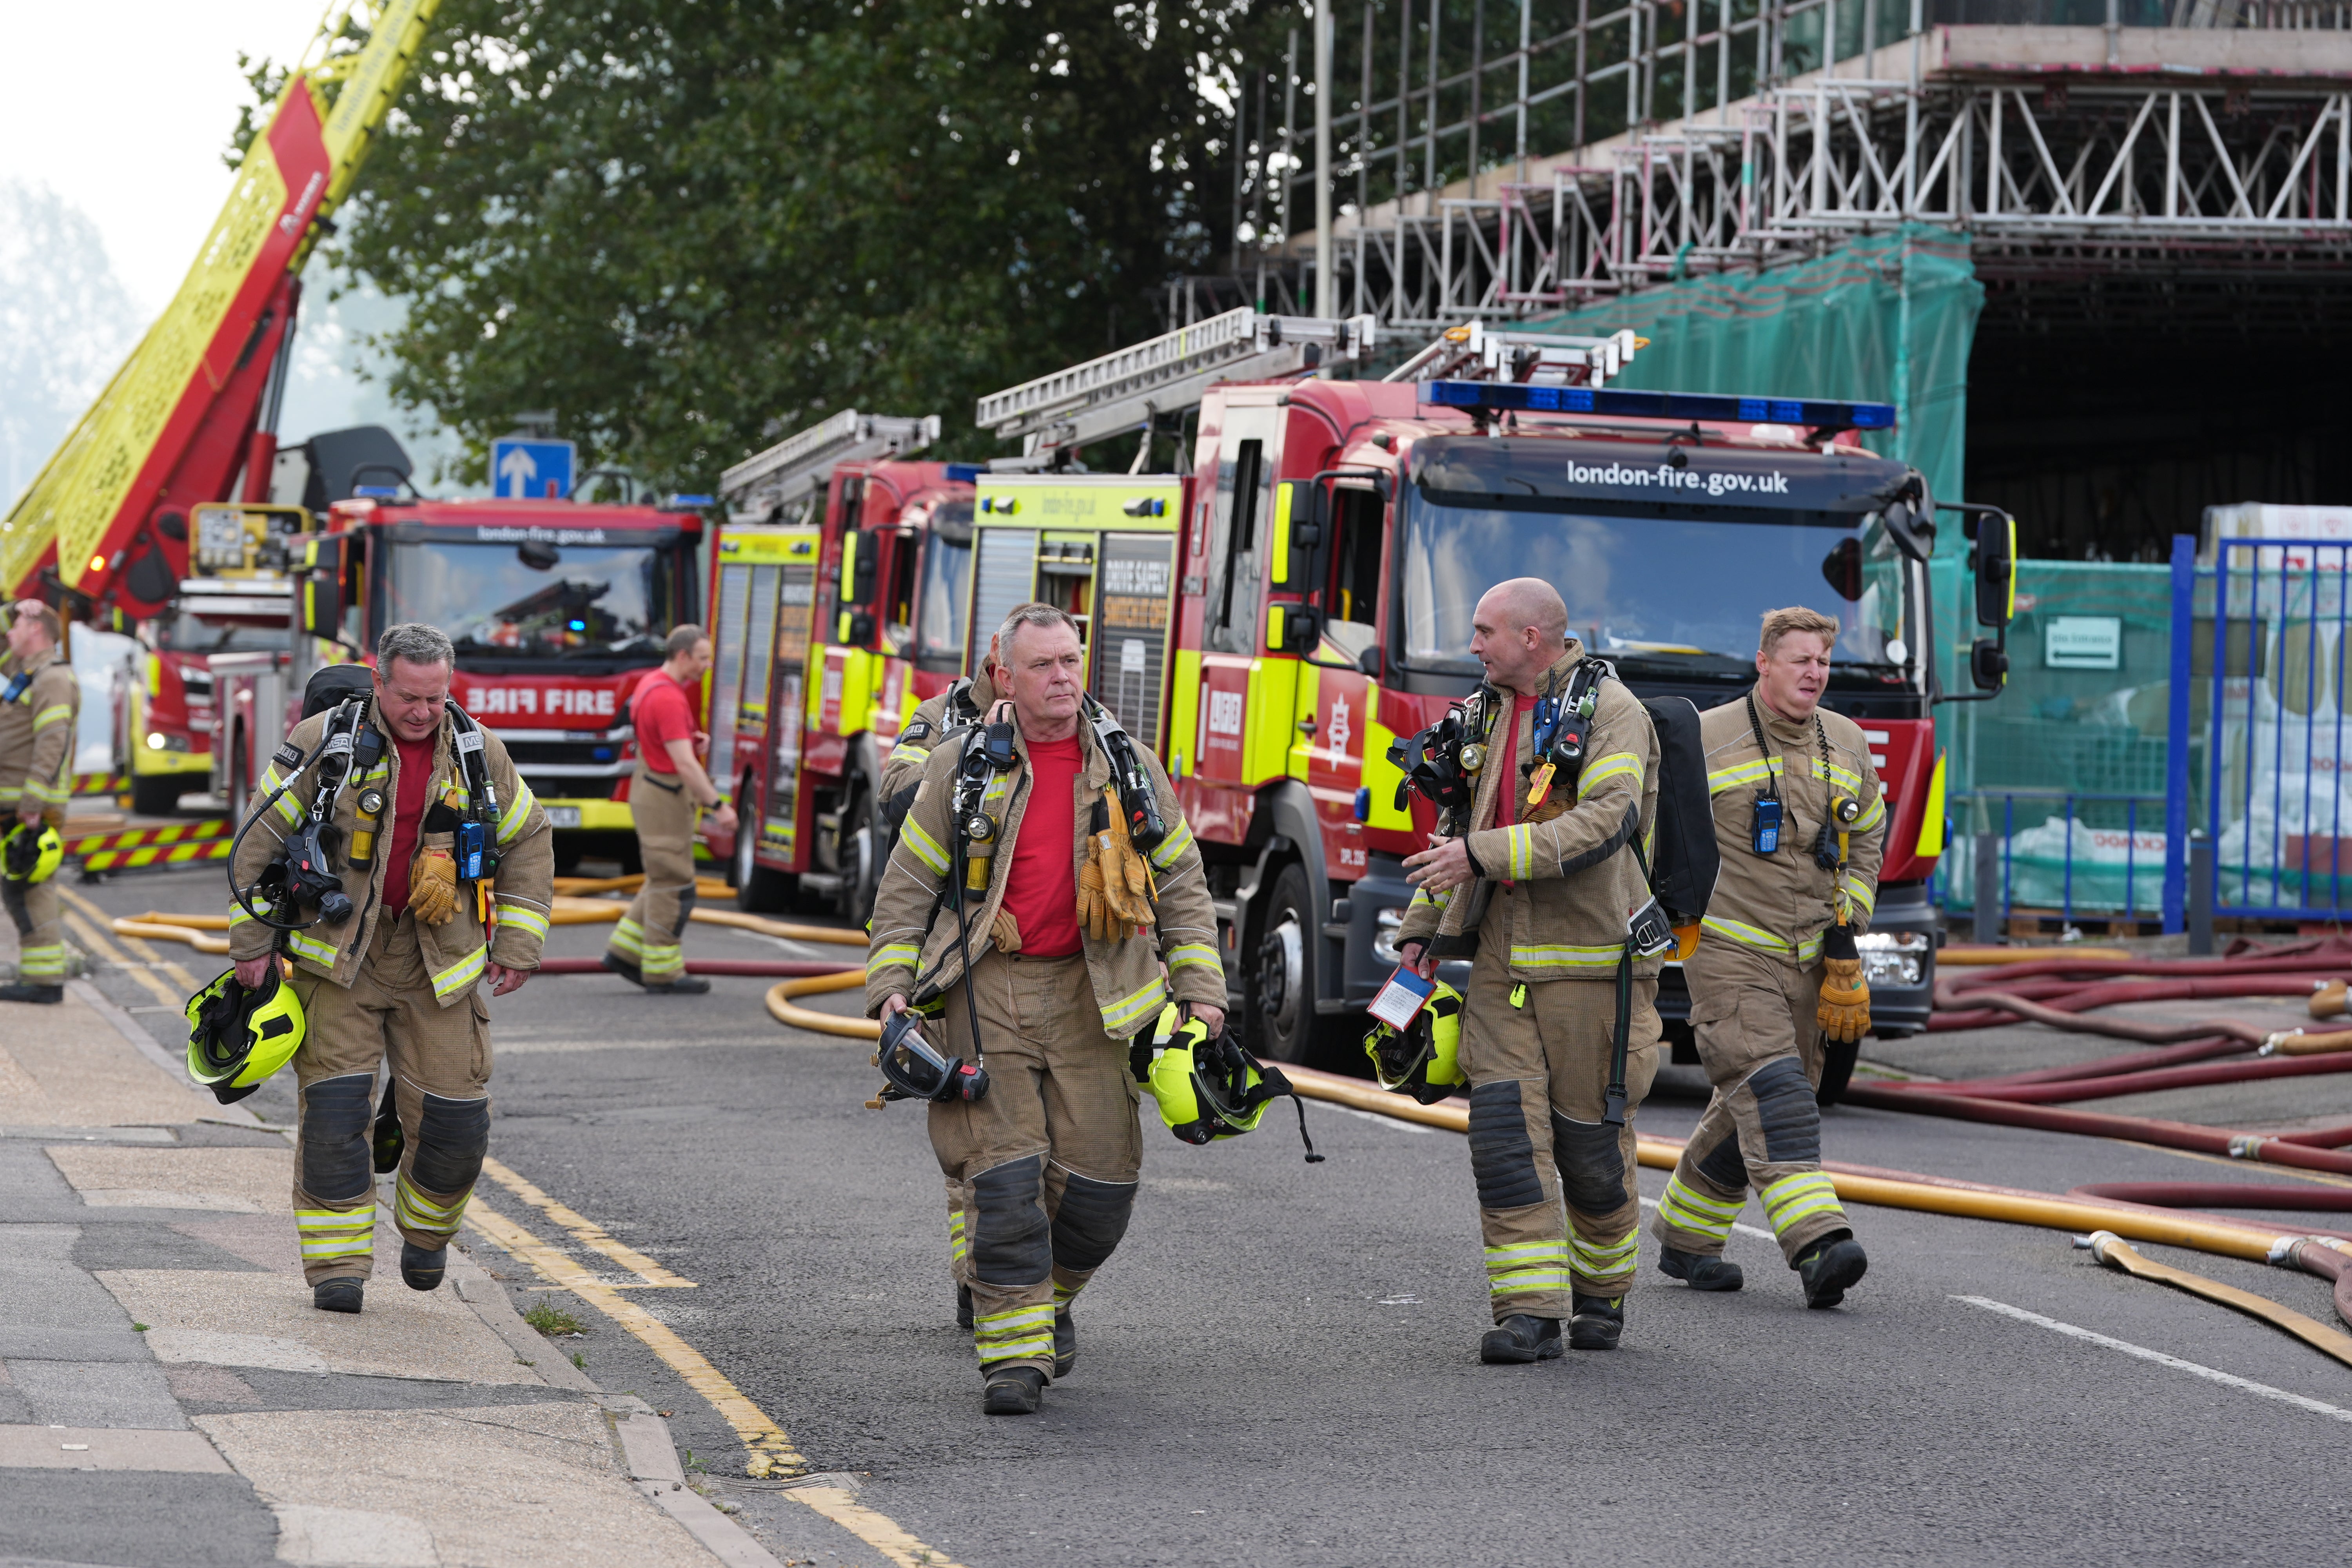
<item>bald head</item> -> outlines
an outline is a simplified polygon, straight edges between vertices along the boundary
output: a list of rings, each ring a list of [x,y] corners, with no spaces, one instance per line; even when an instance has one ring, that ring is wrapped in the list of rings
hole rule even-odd
[[[1562,655],[1568,626],[1568,613],[1562,597],[1549,583],[1535,577],[1521,577],[1497,584],[1482,596],[1474,615],[1473,654],[1484,664],[1488,679],[1496,686],[1532,696],[1544,672]]]

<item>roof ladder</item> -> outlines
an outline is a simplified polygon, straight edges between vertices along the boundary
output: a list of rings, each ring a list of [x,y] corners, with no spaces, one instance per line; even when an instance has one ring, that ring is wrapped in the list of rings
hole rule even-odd
[[[754,521],[773,517],[780,509],[820,490],[837,465],[898,457],[928,447],[940,438],[941,424],[939,416],[910,417],[866,415],[852,409],[843,411],[724,470],[719,491],[736,521]]]

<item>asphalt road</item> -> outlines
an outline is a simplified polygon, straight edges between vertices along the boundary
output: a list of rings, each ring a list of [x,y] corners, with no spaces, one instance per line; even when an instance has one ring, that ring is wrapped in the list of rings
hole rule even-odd
[[[2058,1233],[1874,1208],[1854,1212],[1873,1269],[1842,1310],[1808,1312],[1769,1238],[1734,1236],[1750,1285],[1737,1296],[1697,1296],[1657,1275],[1647,1238],[1623,1349],[1528,1367],[1482,1367],[1475,1345],[1487,1321],[1467,1150],[1459,1136],[1310,1104],[1322,1165],[1305,1165],[1285,1107],[1251,1137],[1200,1151],[1176,1143],[1149,1114],[1142,1193],[1127,1242],[1079,1303],[1080,1363],[1032,1419],[984,1418],[968,1338],[952,1328],[941,1189],[917,1109],[868,1111],[868,1046],[779,1028],[762,1011],[763,981],[719,979],[703,999],[651,998],[603,976],[541,979],[495,1005],[494,1157],[698,1288],[635,1293],[787,1430],[815,1468],[864,1477],[861,1501],[969,1568],[1233,1562],[1270,1564],[2206,1563],[2331,1557],[2352,1519],[2335,1455],[2352,1438],[2352,1371],[2223,1309],[2098,1268]],[[2294,1179],[2292,1175],[2119,1143],[1841,1108],[1823,1130],[1831,1158],[2061,1193],[2085,1181]],[[715,1412],[635,1340],[576,1301],[591,1375],[653,1400],[714,1475],[742,1475],[742,1446]],[[1904,1067],[1951,1076],[2100,1053],[2025,1028],[1884,1050]],[[751,1489],[743,1518],[787,1560],[848,1563],[878,1559],[776,1494]],[[2151,1247],[2143,1251],[2334,1321],[2322,1281],[2259,1266]],[[215,907],[218,874],[193,871],[77,890],[110,912]],[[851,956],[702,926],[688,943],[702,957]],[[2295,1079],[2296,1119],[2352,1121],[2352,1077]],[[2327,1405],[2319,1411],[2060,1331],[2053,1321]],[[177,1023],[127,970],[97,980],[168,1040]],[[1644,1131],[1680,1136],[1701,1104],[1660,1093],[1640,1111]],[[560,1244],[563,1233],[488,1182],[482,1200]],[[551,952],[593,954],[604,929],[558,928]],[[179,962],[201,979],[219,966],[163,943],[137,962]],[[291,1097],[275,1084],[247,1105],[283,1118]],[[518,1300],[571,1300],[518,1276]],[[2193,1116],[2197,1104],[2172,1095],[2155,1113]]]

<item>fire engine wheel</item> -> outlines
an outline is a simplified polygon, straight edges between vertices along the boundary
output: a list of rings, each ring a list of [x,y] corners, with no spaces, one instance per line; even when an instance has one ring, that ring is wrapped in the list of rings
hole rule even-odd
[[[1242,1022],[1244,1044],[1262,1058],[1304,1064],[1311,1054],[1316,1034],[1316,983],[1307,879],[1298,866],[1285,866],[1275,881],[1247,973]]]
[[[758,832],[751,793],[747,789],[738,805],[738,823],[732,865],[738,908],[747,912],[764,914],[788,912],[793,901],[796,878],[759,865],[754,858]]]
[[[1822,1077],[1816,1091],[1817,1104],[1825,1108],[1838,1104],[1847,1088],[1860,1051],[1860,1041],[1841,1043],[1824,1040],[1822,1044],[1823,1058]]]
[[[837,851],[840,878],[835,900],[838,914],[854,925],[862,927],[871,919],[881,869],[877,849],[881,833],[875,808],[875,793],[869,781],[860,775],[852,782],[846,805],[841,816],[841,837]]]

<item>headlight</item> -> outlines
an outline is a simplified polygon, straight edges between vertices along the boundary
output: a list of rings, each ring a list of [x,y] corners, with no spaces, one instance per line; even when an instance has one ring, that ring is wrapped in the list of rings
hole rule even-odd
[[[167,737],[160,732],[151,732],[146,736],[145,742],[148,749],[161,751],[167,747]]]
[[[1868,932],[1855,939],[1866,984],[1892,989],[1916,988],[1922,984],[1926,956],[1932,947],[1928,934],[1913,931]]]
[[[1376,915],[1376,931],[1371,946],[1372,954],[1379,963],[1386,964],[1401,963],[1402,956],[1396,942],[1406,910],[1400,907],[1380,909]]]

